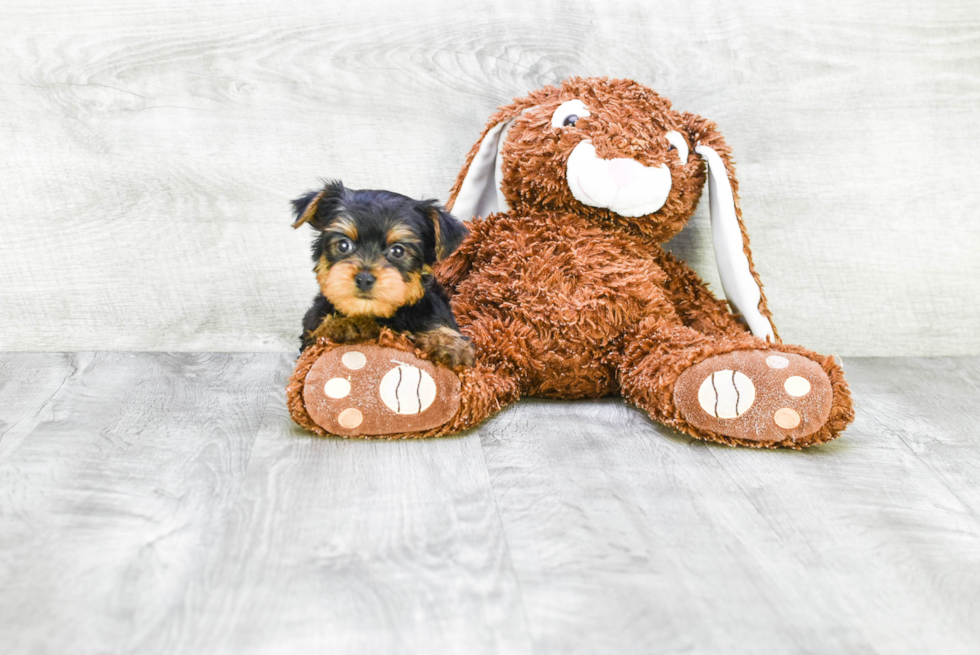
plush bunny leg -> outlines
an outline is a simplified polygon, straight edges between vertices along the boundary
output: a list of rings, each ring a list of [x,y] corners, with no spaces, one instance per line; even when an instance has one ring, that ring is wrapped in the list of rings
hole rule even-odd
[[[431,433],[418,436],[437,436],[454,434],[476,426],[505,407],[517,401],[520,396],[517,378],[487,366],[478,360],[474,367],[461,370],[459,374],[461,385],[459,409],[453,419]]]
[[[620,383],[624,397],[647,412],[655,419],[698,438],[735,445],[800,448],[835,439],[853,418],[850,395],[840,367],[834,360],[797,346],[767,343],[747,334],[724,336],[707,335],[684,325],[675,317],[649,319],[638,326],[627,342],[620,366]]]
[[[480,363],[473,367],[459,367],[453,370],[433,362],[405,336],[383,330],[377,339],[353,344],[337,344],[322,337],[303,352],[287,387],[287,404],[295,422],[318,434],[351,437],[416,438],[453,434],[473,426],[518,398],[518,379]]]

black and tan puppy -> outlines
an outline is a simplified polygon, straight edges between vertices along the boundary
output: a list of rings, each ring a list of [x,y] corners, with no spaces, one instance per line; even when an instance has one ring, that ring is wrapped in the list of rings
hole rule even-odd
[[[316,231],[312,255],[320,291],[304,318],[301,351],[322,336],[339,343],[375,339],[383,326],[407,334],[435,361],[453,368],[473,364],[473,351],[468,339],[460,335],[445,292],[433,276],[431,266],[455,250],[467,233],[466,227],[433,200],[418,201],[390,191],[346,189],[340,181],[330,181],[319,191],[313,191],[293,201],[295,216],[294,229],[308,222]]]

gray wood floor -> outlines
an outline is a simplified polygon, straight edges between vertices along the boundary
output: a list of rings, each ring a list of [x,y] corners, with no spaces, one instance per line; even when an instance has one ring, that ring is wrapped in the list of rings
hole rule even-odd
[[[805,452],[758,452],[693,442],[656,425],[620,402],[525,401],[465,436],[422,442],[350,441],[314,438],[289,423],[282,389],[293,362],[288,354],[0,354],[0,642],[5,653],[749,653],[976,653],[980,647],[980,411],[980,359],[855,359],[845,362],[858,404],[858,419],[841,441]]]

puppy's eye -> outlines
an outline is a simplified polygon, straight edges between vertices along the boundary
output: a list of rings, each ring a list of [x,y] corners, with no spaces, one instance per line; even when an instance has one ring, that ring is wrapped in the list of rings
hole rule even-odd
[[[336,242],[335,247],[339,253],[345,254],[353,250],[353,243],[349,239],[343,238]]]
[[[555,111],[552,117],[552,127],[558,129],[564,127],[574,126],[579,119],[591,115],[591,113],[581,100],[576,99],[562,103]]]
[[[399,259],[403,257],[406,252],[404,247],[398,244],[394,244],[389,248],[388,252],[391,257],[395,259]]]

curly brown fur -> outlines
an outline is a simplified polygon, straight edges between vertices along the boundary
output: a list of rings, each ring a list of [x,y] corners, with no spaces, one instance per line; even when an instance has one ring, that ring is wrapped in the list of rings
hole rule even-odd
[[[326,339],[321,339],[316,340],[302,351],[292,374],[287,382],[286,388],[287,398],[287,407],[294,422],[310,431],[323,436],[327,434],[308,414],[303,397],[303,390],[306,378],[310,370],[322,354],[336,345]]]
[[[499,109],[471,151],[451,193],[449,207],[453,207],[469,168],[491,127],[512,119],[501,153],[503,180],[500,190],[511,209],[469,222],[471,236],[435,270],[450,292],[461,331],[475,342],[478,363],[508,375],[524,395],[581,398],[620,393],[658,420],[699,438],[752,447],[802,447],[834,439],[854,417],[850,396],[840,368],[833,360],[796,346],[762,341],[750,334],[744,322],[712,294],[695,272],[660,246],[688,223],[706,183],[706,165],[694,151],[698,144],[710,146],[725,163],[750,272],[760,287],[759,313],[772,319],[755,269],[737,197],[738,188],[731,152],[714,123],[693,114],[676,112],[669,101],[633,81],[571,78],[558,87],[546,87]],[[671,390],[683,370],[712,356],[741,349],[762,349],[801,354],[822,365],[834,388],[830,418],[819,430],[801,440],[772,443],[742,440],[699,430],[685,422],[674,405]],[[647,166],[668,166],[672,184],[662,207],[650,215],[631,218],[577,201],[567,179],[568,157],[583,139],[589,139],[601,159],[631,158]],[[577,98],[593,111],[569,126],[556,129],[550,120],[558,105]],[[669,130],[681,133],[690,149],[686,161],[680,161],[665,136]]]
[[[533,213],[541,210],[572,211],[631,234],[642,235],[657,243],[666,242],[683,228],[696,208],[706,177],[705,164],[693,151],[697,142],[712,147],[724,159],[735,196],[735,207],[751,272],[761,290],[762,284],[755,270],[737,196],[738,186],[730,149],[714,122],[693,114],[674,111],[671,102],[650,89],[631,80],[572,77],[558,87],[547,86],[498,109],[491,117],[484,132],[468,154],[464,165],[450,193],[450,210],[483,138],[495,124],[516,116],[503,151],[503,192],[514,214]],[[600,158],[630,157],[647,166],[667,165],[671,169],[673,185],[664,206],[654,214],[638,218],[627,218],[605,209],[587,206],[576,200],[568,186],[565,165],[573,149],[583,139],[591,139]],[[571,128],[552,134],[550,118],[561,102],[579,98],[587,105],[602,108],[602,115],[582,118]],[[682,164],[672,158],[664,133],[674,129],[686,135],[690,146],[687,162]],[[771,319],[764,291],[759,304],[760,313]]]

